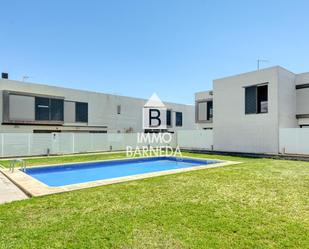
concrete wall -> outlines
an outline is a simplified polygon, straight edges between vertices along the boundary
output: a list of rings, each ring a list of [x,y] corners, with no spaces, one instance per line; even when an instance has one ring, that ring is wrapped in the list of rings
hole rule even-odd
[[[220,151],[244,152],[267,153],[278,153],[279,141],[278,126],[279,128],[278,95],[278,67],[275,67],[243,74],[222,79],[214,80],[214,149]],[[245,87],[264,83],[268,82],[268,113],[260,114],[255,114],[245,115]]]
[[[196,101],[203,100],[209,100],[213,99],[213,91],[201,91],[203,92],[199,92],[195,93],[195,99]]]
[[[307,72],[305,73],[297,74],[295,78],[295,84],[297,85],[304,84],[308,84],[309,82],[309,72]]]
[[[309,129],[307,128],[283,128],[285,129],[280,129],[280,151],[281,153],[292,154],[299,154],[308,155],[309,153]]]
[[[297,89],[296,92],[296,114],[299,115],[309,114],[309,88],[303,88],[301,89]],[[296,75],[295,80],[295,85],[298,85],[309,84],[309,73],[304,73]],[[309,124],[309,122],[307,122],[307,119],[300,119],[299,122],[299,124]]]
[[[278,67],[279,86],[278,90],[279,90],[278,100],[279,108],[279,128],[297,128],[298,126],[296,116],[296,98],[295,79],[296,75],[280,67]]]
[[[309,145],[306,141],[309,135],[308,131],[296,129],[300,126],[309,126],[309,73],[295,74],[281,67],[280,66],[265,69],[216,80],[214,82],[213,96],[214,110],[213,126],[214,132],[214,149],[221,151],[250,152],[259,153],[277,153],[286,148],[289,152],[287,153],[309,154]],[[262,84],[268,82],[268,114],[255,114],[245,115],[245,87]],[[207,99],[207,92],[201,92],[196,94],[196,99]],[[300,89],[296,89],[297,85],[305,85]],[[295,117],[298,115],[304,115],[301,117]]]
[[[296,114],[298,115],[309,115],[309,88],[308,87],[306,88],[297,89],[296,91]],[[295,84],[299,86],[300,85],[309,84],[309,73],[302,73],[304,74],[300,74],[296,75]],[[309,120],[308,116],[307,117],[299,118],[298,119],[298,125],[309,125]]]
[[[100,129],[104,130],[106,125],[108,132],[125,132],[129,130],[132,132],[142,132],[142,108],[146,101],[145,99],[141,99],[107,94],[71,89],[38,84],[26,83],[16,81],[0,79],[0,90],[6,90],[40,94],[64,97],[66,101],[71,101],[88,102],[88,124],[82,124],[72,123],[65,119],[65,123],[64,126],[54,126],[26,125],[0,125],[0,132],[31,132],[34,128],[48,130],[87,130],[91,129],[96,130]],[[193,105],[186,105],[170,103],[165,103],[167,107],[172,109],[172,126],[169,130],[173,131],[187,129],[191,130],[196,128],[195,119],[195,111]],[[183,112],[183,127],[175,127],[175,111]],[[2,105],[2,94],[0,94],[0,101],[1,105],[0,112],[0,118],[2,122],[2,114],[3,110]],[[117,105],[121,105],[121,114],[117,114]]]

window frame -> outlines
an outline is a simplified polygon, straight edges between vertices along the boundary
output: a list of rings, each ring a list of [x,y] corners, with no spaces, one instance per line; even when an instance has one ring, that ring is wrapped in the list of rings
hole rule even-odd
[[[167,109],[166,112],[166,126],[168,127],[172,127],[172,109]],[[168,113],[170,113],[169,119],[169,123],[168,120]]]
[[[50,121],[64,121],[64,100],[60,99],[56,99],[52,98],[50,100]],[[58,115],[61,118],[57,118]],[[56,108],[56,112],[55,109],[52,108]],[[58,107],[58,111],[57,109]]]
[[[182,127],[183,125],[183,113],[181,112],[175,112],[175,126],[178,127]],[[180,115],[181,119],[180,125],[177,121],[178,121],[177,116]]]
[[[268,86],[267,84],[263,84],[258,86],[257,87],[257,114],[266,114],[268,113]],[[261,87],[266,87],[266,98],[267,100],[265,101],[266,100],[261,100],[261,96],[259,96],[259,89],[263,88]],[[262,102],[267,102],[267,110],[266,112],[262,112],[261,104]]]
[[[88,118],[89,113],[88,109],[89,107],[87,102],[75,102],[75,122],[78,123],[88,123],[89,117]],[[81,118],[80,117],[79,112],[78,114],[79,109],[78,106],[82,106],[85,105],[86,107],[86,115],[85,113],[86,118],[85,119]]]
[[[46,97],[35,97],[35,121],[50,121],[50,98]],[[47,118],[43,118],[42,116],[45,116],[46,114]],[[43,111],[47,112],[43,114],[42,114]],[[42,102],[46,102],[47,103],[42,103]],[[40,112],[41,110],[42,112]],[[45,101],[42,101],[43,100]]]
[[[121,105],[117,105],[117,115],[120,115],[121,113]]]
[[[266,82],[264,83],[253,85],[243,87],[244,89],[244,103],[245,115],[251,115],[268,114],[269,112],[269,107],[268,109],[269,103],[269,82]],[[258,105],[263,101],[259,101],[258,94],[258,88],[260,87],[264,87],[267,86],[267,112],[263,112],[259,111],[260,107]],[[250,88],[254,88],[255,90],[255,110],[256,111],[252,112],[247,111],[247,92],[245,91]]]
[[[35,111],[35,121],[42,122],[40,121],[53,122],[64,122],[64,99],[54,98],[38,96],[35,96],[35,107],[34,105]],[[54,113],[53,113],[55,106],[55,102],[61,103],[60,106],[60,119],[54,118]],[[47,118],[40,118],[40,110],[46,110],[47,114],[46,112],[45,114]],[[46,103],[41,103],[40,105],[40,100],[45,100]]]
[[[195,119],[196,123],[212,123],[213,121],[213,100],[212,98],[210,99],[205,99],[199,100],[195,102]],[[199,116],[199,105],[202,103],[206,103],[206,118],[205,120],[201,120]],[[212,102],[212,113],[211,117],[208,116],[210,116],[208,112],[208,108],[209,102]]]
[[[2,123],[5,124],[17,124],[46,125],[62,125],[64,124],[64,120],[58,121],[54,120],[50,120],[49,115],[50,117],[49,109],[48,112],[48,118],[38,118],[38,114],[36,114],[37,110],[36,109],[36,98],[54,99],[63,100],[64,102],[65,98],[63,96],[49,95],[45,94],[41,94],[29,92],[23,92],[7,90],[3,90],[2,92],[3,104],[3,118]],[[10,97],[13,96],[17,96],[33,98],[33,104],[28,111],[32,112],[33,110],[33,113],[29,114],[34,116],[23,118],[10,117]],[[50,108],[49,103],[47,108]],[[64,112],[63,110],[63,114],[64,116]]]
[[[213,101],[211,100],[212,101],[207,101],[206,110],[207,110],[206,119],[209,123],[210,122],[213,120]],[[210,104],[211,102],[211,106],[210,108]],[[211,110],[211,114],[210,112]]]

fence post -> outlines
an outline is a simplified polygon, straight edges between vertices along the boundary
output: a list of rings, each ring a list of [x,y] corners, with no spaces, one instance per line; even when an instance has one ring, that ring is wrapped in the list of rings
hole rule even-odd
[[[175,131],[174,135],[175,133],[175,147],[179,146],[178,141],[178,135],[179,131]]]
[[[72,152],[75,153],[75,133],[72,133]]]
[[[4,135],[2,132],[1,137],[1,145],[2,143],[1,151],[1,155],[3,158],[4,154]]]
[[[94,136],[95,134],[94,133],[90,133],[91,148],[91,151],[96,151],[94,148]],[[98,137],[101,137],[99,135],[98,133]]]
[[[31,155],[31,135],[29,132],[28,137],[28,155]]]

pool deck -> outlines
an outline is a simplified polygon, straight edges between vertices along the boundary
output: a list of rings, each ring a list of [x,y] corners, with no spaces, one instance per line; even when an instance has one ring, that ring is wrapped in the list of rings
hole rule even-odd
[[[27,199],[29,197],[14,184],[3,174],[0,171],[0,204],[2,204],[14,201],[19,200]]]
[[[213,168],[221,167],[231,165],[239,164],[240,162],[229,161],[225,161],[217,160],[220,162],[212,164],[195,166],[189,168],[185,168],[169,170],[161,171],[129,176],[115,178],[76,184],[69,185],[58,187],[52,187],[48,186],[25,173],[17,169],[11,172],[7,169],[0,169],[4,175],[5,175],[20,188],[26,193],[30,196],[40,196],[71,191],[81,189],[100,186],[130,181],[148,178],[179,173],[192,171]],[[108,160],[110,161],[127,160],[128,158],[118,159]],[[75,163],[59,164],[62,165],[73,165],[78,163],[76,161]],[[195,158],[187,157],[185,158],[208,160],[205,158]],[[37,167],[51,166],[51,165],[44,165],[45,166],[34,166]],[[53,167],[58,165],[52,165]]]

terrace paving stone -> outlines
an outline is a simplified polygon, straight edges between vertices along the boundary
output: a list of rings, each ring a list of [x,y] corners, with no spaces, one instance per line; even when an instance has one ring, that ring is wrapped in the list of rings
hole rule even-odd
[[[4,175],[0,172],[0,204],[11,202],[13,201],[26,199],[29,197],[22,191],[13,183]]]

